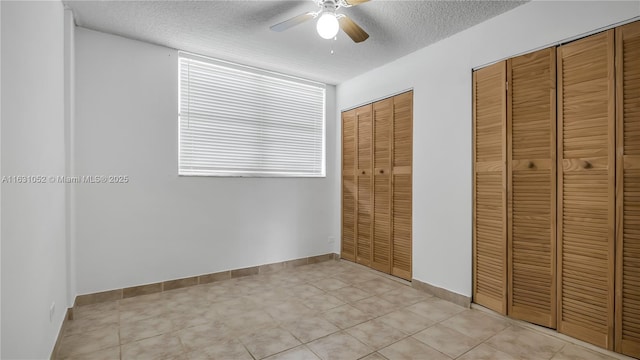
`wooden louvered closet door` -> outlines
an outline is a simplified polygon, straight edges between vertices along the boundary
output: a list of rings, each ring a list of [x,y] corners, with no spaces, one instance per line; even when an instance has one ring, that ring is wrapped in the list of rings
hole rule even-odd
[[[355,261],[355,248],[356,240],[355,236],[356,226],[356,176],[356,114],[355,110],[342,112],[342,217],[342,228],[341,257],[348,260]]]
[[[613,349],[614,271],[615,172],[614,63],[614,31],[612,30],[560,46],[557,53],[558,87],[558,233],[558,331],[608,349]]]
[[[616,293],[616,351],[635,357],[640,357],[640,21],[616,29],[616,78],[617,90],[616,94],[617,136],[617,222]]]
[[[373,230],[372,197],[373,176],[372,175],[372,105],[367,105],[356,109],[355,108],[357,133],[356,142],[357,143],[356,160],[357,167],[356,174],[357,183],[356,228],[356,262],[370,267],[372,254],[372,234]]]
[[[501,62],[473,72],[473,141],[474,163],[473,216],[474,268],[473,297],[475,302],[503,314],[507,313],[507,255],[506,242],[507,236],[506,189],[507,185],[506,170],[506,62]]]
[[[392,250],[392,263],[391,274],[408,280],[412,280],[412,180],[413,118],[413,90],[393,97],[393,121],[392,132],[393,136],[392,149]]]
[[[391,256],[391,174],[391,123],[393,119],[393,97],[373,103],[373,195],[373,212],[374,216],[373,223],[372,261],[371,268],[390,274]]]
[[[509,258],[508,287],[508,314],[513,317],[555,329],[556,323],[556,238],[555,231],[556,209],[556,91],[556,52],[554,47],[507,60],[508,82],[508,130],[507,141],[509,158],[508,167],[508,208],[509,220],[507,245]]]

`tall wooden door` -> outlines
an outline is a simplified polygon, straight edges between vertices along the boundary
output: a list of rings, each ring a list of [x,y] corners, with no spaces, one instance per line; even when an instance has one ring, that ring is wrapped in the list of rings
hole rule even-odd
[[[413,124],[413,90],[393,97],[393,121],[392,132],[393,136],[392,149],[392,235],[392,263],[391,274],[408,280],[412,279],[412,184]]]
[[[368,105],[355,109],[357,133],[356,141],[357,145],[356,160],[357,167],[356,172],[357,185],[356,238],[356,262],[365,265],[370,266],[372,253],[372,235],[373,230],[372,197],[373,184],[372,167],[372,105]]]
[[[555,48],[550,48],[507,60],[508,88],[508,116],[507,151],[509,155],[508,168],[508,240],[507,244],[509,264],[508,279],[508,312],[510,316],[555,329],[556,323],[556,236],[555,232],[556,210],[556,67]]]
[[[355,261],[355,248],[356,240],[355,236],[356,226],[356,199],[357,195],[356,182],[356,114],[355,110],[342,112],[342,217],[342,228],[341,257],[348,260]]]
[[[506,190],[507,186],[506,151],[506,60],[473,72],[473,154],[474,158],[473,221],[473,246],[474,269],[473,296],[475,302],[506,315],[507,309],[507,211]]]
[[[617,89],[616,93],[617,137],[617,206],[616,285],[616,350],[630,356],[640,357],[640,21],[616,29],[616,79]]]
[[[557,52],[558,90],[558,220],[557,228],[558,245],[558,331],[608,349],[613,349],[614,315],[614,270],[615,144],[614,33],[613,29],[559,47]]]
[[[389,98],[372,104],[373,118],[373,222],[372,260],[371,267],[382,272],[390,273],[391,259],[391,155],[392,142],[391,125],[393,119],[393,98]]]

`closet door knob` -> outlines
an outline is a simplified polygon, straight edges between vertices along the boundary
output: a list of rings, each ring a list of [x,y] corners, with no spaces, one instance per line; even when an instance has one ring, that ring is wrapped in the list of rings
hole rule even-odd
[[[583,161],[582,163],[582,167],[585,169],[589,169],[592,168],[592,164],[588,161]]]
[[[365,175],[366,172],[364,171],[362,171],[362,175]]]
[[[531,169],[535,167],[535,165],[533,161],[529,161],[527,165],[528,168]]]
[[[380,174],[384,174],[384,170],[382,168],[379,172]]]

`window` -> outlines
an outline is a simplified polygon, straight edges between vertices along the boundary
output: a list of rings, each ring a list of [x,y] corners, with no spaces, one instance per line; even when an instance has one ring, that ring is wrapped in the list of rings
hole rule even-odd
[[[317,83],[238,65],[187,54],[179,53],[179,174],[208,176],[325,177],[325,85]]]

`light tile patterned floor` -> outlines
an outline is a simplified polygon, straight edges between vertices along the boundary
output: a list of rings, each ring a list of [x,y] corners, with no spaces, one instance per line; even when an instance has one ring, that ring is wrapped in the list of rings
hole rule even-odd
[[[406,359],[431,360],[516,359],[614,359],[602,354],[519,325],[513,321],[474,309],[466,309],[414,289],[377,272],[343,261],[330,261],[265,274],[255,275],[117,301],[75,308],[75,319],[66,327],[58,354],[59,359],[109,360],[114,359],[220,359],[239,360],[246,359],[293,360]]]

